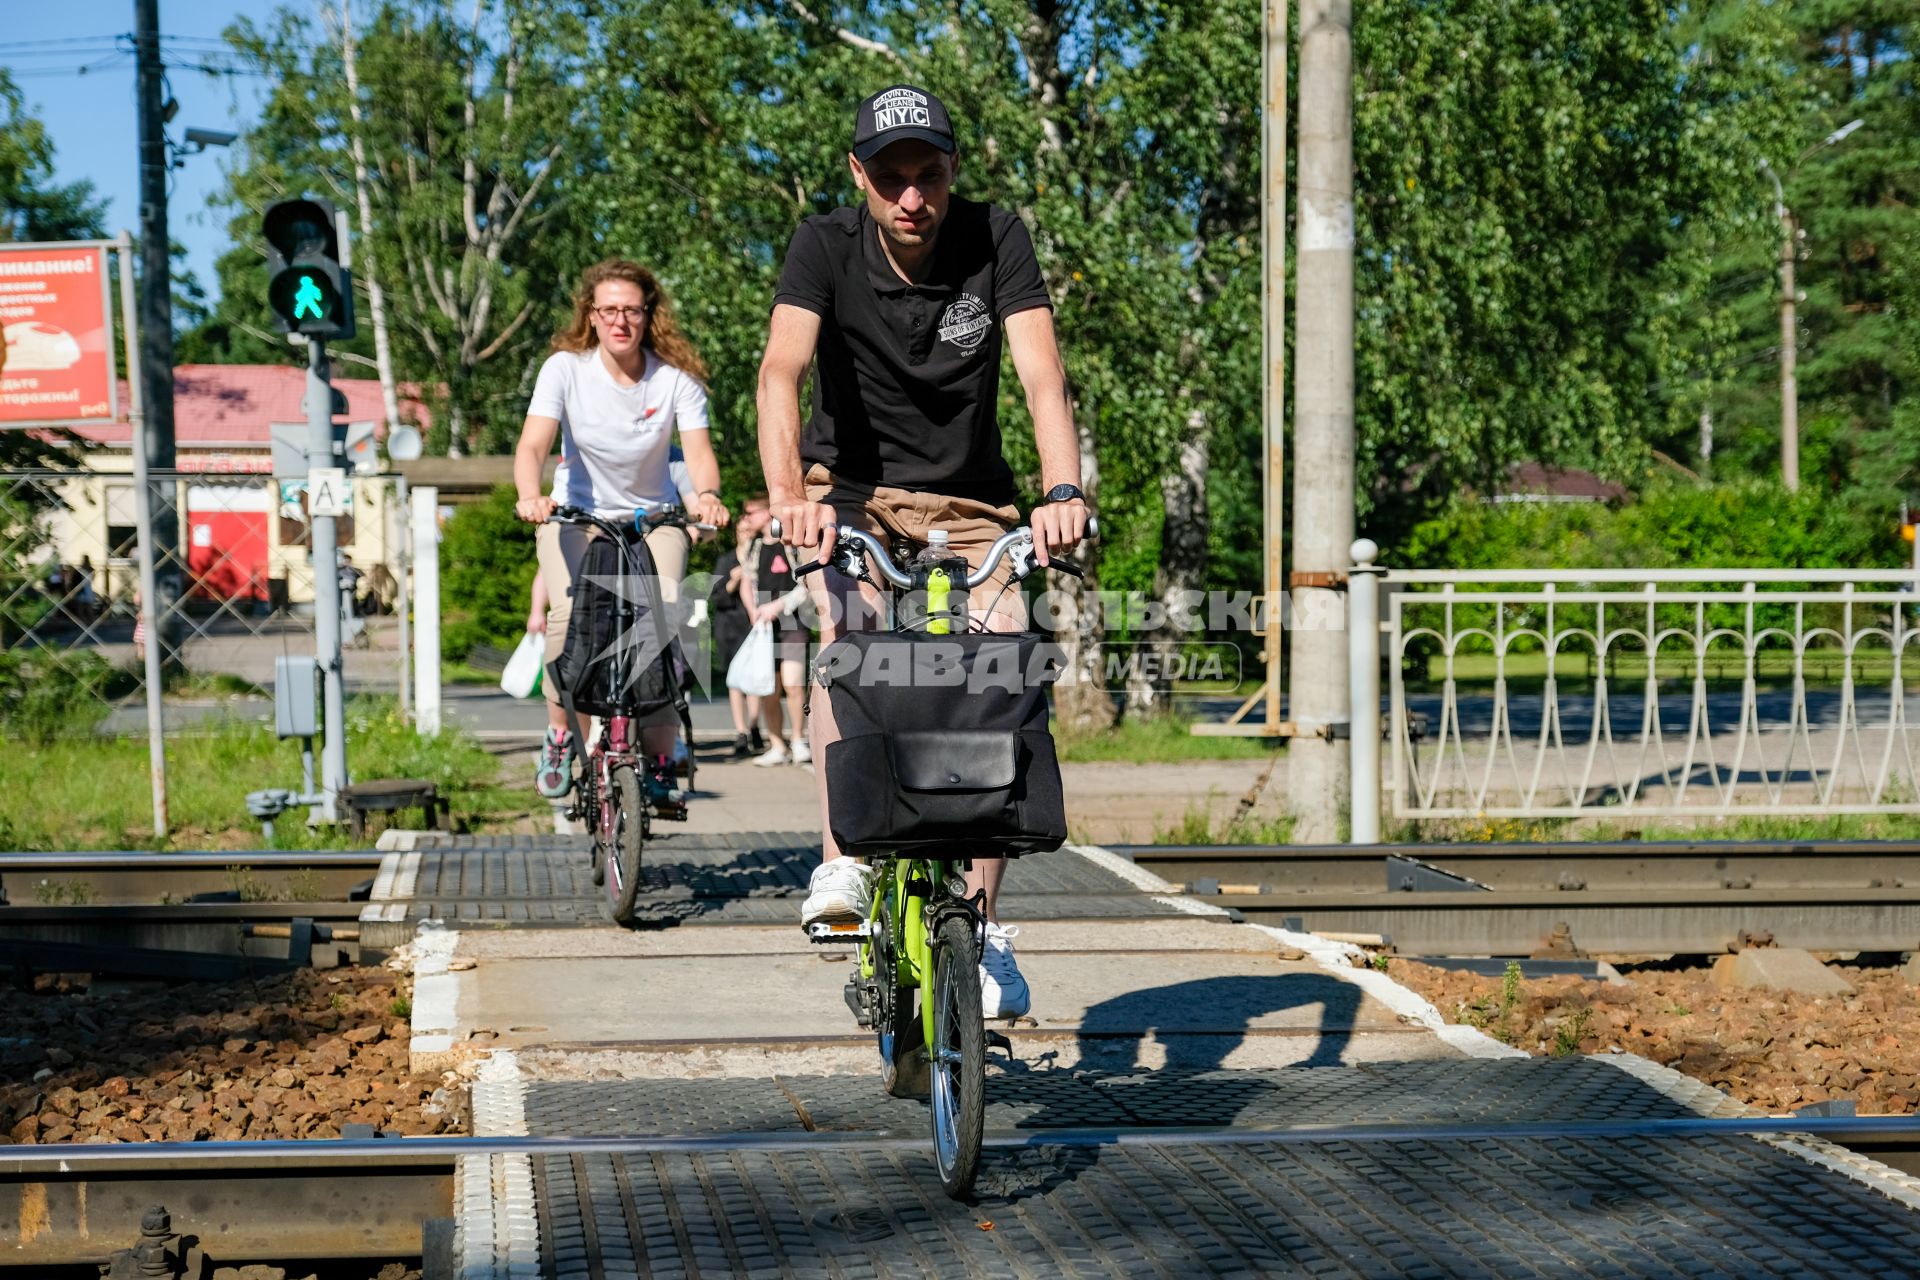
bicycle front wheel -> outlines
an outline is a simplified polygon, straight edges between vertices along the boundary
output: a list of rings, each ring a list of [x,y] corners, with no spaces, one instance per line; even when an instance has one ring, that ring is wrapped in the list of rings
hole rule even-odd
[[[984,1121],[984,1077],[985,1043],[977,936],[968,919],[953,915],[940,924],[933,946],[933,1010],[934,1042],[931,1066],[931,1121],[936,1163],[943,1188],[952,1199],[968,1197],[978,1172]]]
[[[609,793],[603,800],[608,809],[606,826],[609,834],[603,852],[606,873],[605,886],[614,920],[622,926],[631,926],[636,918],[635,903],[641,877],[642,853],[648,830],[647,808],[640,781],[632,765],[621,764],[611,770]]]

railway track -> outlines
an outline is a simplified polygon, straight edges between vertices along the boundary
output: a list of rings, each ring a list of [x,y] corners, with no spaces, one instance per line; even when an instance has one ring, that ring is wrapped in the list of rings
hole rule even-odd
[[[373,850],[337,851],[0,853],[0,896],[14,905],[157,904],[218,896],[232,899],[338,901],[362,897],[381,866],[382,854]]]
[[[1337,935],[1377,938],[1408,955],[1713,954],[1767,935],[1777,944],[1822,951],[1898,952],[1920,949],[1920,842],[1645,842],[1559,844],[1346,846],[1126,846],[1114,850],[1201,901],[1254,921]]]
[[[383,858],[377,850],[335,851],[0,853],[0,966],[21,978],[36,972],[76,972],[193,980],[222,980],[278,966],[358,958],[358,919]]]
[[[117,1249],[157,1236],[151,1211],[164,1206],[173,1247],[182,1251],[189,1236],[220,1265],[290,1260],[422,1260],[425,1280],[453,1280],[452,1223],[459,1162],[494,1157],[675,1156],[923,1149],[924,1135],[784,1131],[623,1137],[475,1137],[230,1143],[77,1145],[0,1148],[0,1269],[81,1267],[106,1262]],[[1263,1128],[1073,1128],[993,1132],[983,1142],[991,1150],[1168,1146],[1176,1147],[1687,1138],[1817,1138],[1852,1148],[1898,1167],[1910,1167],[1920,1151],[1920,1117],[1819,1115],[1576,1121],[1324,1124]]]
[[[1360,892],[1392,888],[1393,859],[1413,860],[1500,891],[1644,890],[1668,892],[1744,889],[1827,889],[1920,886],[1920,841],[1726,842],[1630,842],[1334,845],[1318,846],[1233,845],[1199,846],[1138,845],[1110,847],[1145,870],[1194,891],[1221,892],[1228,886],[1264,886],[1268,893]]]

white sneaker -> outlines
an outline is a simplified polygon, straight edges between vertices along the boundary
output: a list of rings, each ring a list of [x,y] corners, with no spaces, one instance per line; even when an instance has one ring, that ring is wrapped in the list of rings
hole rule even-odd
[[[789,756],[785,746],[776,740],[766,752],[752,761],[756,767],[769,767],[788,763]]]
[[[796,765],[803,765],[812,762],[811,750],[805,740],[796,740],[792,745],[790,757],[791,762]]]
[[[984,948],[980,968],[981,973],[983,1018],[989,1019],[1018,1017],[1027,1013],[1031,1003],[1030,989],[1015,960],[1011,940],[1018,935],[1018,927],[988,922],[985,926]]]
[[[823,921],[865,922],[871,910],[873,869],[851,858],[841,857],[824,862],[814,870],[809,881],[809,894],[802,906],[802,928]]]

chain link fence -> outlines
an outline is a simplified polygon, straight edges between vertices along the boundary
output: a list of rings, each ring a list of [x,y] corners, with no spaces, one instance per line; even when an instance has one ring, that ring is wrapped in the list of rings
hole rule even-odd
[[[163,585],[156,637],[141,626],[134,481],[129,472],[80,469],[0,471],[0,732],[36,737],[86,727],[106,733],[137,734],[147,731],[143,645],[160,642],[165,662],[166,729],[169,735],[194,732],[223,717],[269,715],[275,659],[314,654],[314,575],[304,481],[254,472],[156,471],[156,580],[177,584],[177,597]],[[348,693],[398,693],[408,655],[401,641],[408,521],[403,492],[395,476],[355,476],[350,514],[339,521],[342,586],[350,586],[354,611],[342,620]]]

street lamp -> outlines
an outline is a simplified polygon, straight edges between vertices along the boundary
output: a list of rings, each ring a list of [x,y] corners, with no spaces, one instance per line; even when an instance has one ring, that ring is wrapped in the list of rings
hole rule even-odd
[[[1762,157],[1757,164],[1772,183],[1775,195],[1775,215],[1781,226],[1779,270],[1781,284],[1779,361],[1781,408],[1781,465],[1783,482],[1790,493],[1799,491],[1798,425],[1797,418],[1797,329],[1794,263],[1798,235],[1792,214],[1785,204],[1783,185],[1768,161]],[[1794,162],[1794,169],[1820,149],[1840,143],[1864,125],[1863,119],[1855,119],[1840,127],[1802,153]]]

